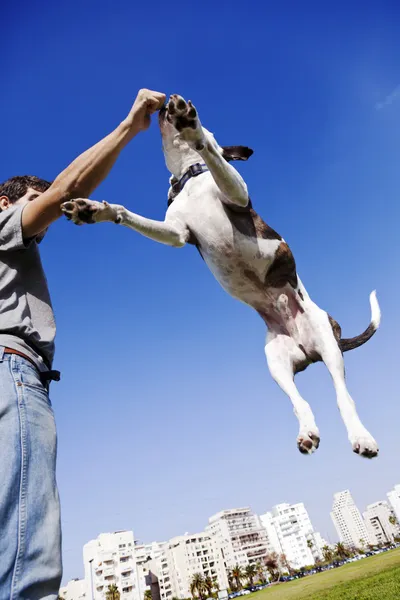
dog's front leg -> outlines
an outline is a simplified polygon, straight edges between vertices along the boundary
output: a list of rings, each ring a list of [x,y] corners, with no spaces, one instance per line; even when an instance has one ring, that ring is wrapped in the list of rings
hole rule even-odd
[[[141,216],[129,211],[121,205],[109,204],[105,202],[99,202],[86,199],[77,199],[66,202],[62,206],[62,211],[68,219],[72,220],[77,225],[98,223],[103,222],[111,222],[123,225],[134,230],[151,239],[158,242],[177,247],[181,247],[185,245],[189,237],[189,231],[184,222],[176,214],[167,216],[164,222],[152,220]]]
[[[209,132],[204,131],[198,117],[197,111],[190,101],[186,102],[181,96],[172,95],[168,105],[169,118],[179,132],[180,137],[187,142],[190,147],[198,152],[208,168],[214,179],[226,202],[238,205],[243,207],[247,206],[249,200],[248,196],[248,192],[246,184],[238,172],[224,159],[221,149]]]

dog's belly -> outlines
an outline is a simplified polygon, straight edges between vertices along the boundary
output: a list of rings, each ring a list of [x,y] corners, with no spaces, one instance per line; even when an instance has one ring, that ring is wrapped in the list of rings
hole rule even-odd
[[[273,262],[281,240],[268,240],[248,237],[228,229],[222,236],[220,229],[214,237],[211,230],[207,229],[207,236],[202,236],[199,231],[196,236],[200,252],[209,268],[222,287],[232,296],[255,307],[263,305],[275,295],[268,287],[265,282],[269,268]]]

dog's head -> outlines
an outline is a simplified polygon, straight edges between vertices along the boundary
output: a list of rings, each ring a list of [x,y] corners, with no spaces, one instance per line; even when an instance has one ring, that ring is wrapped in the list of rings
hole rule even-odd
[[[168,107],[170,103],[166,103],[159,111],[159,125],[162,138],[162,144],[167,167],[174,177],[179,179],[188,168],[193,164],[199,162],[199,155],[197,151],[193,149],[180,137],[179,132],[175,127],[169,114]],[[212,133],[203,127],[204,136],[222,155],[226,161],[241,160],[246,160],[253,154],[253,150],[244,146],[228,146],[222,147],[218,145]]]

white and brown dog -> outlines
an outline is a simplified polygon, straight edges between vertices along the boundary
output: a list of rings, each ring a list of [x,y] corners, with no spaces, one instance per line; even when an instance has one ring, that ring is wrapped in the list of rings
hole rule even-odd
[[[271,375],[292,401],[300,426],[297,444],[301,453],[310,454],[319,446],[320,436],[311,408],[300,394],[294,382],[294,375],[315,361],[324,361],[332,377],[337,395],[337,402],[354,452],[370,459],[378,455],[377,443],[361,422],[354,403],[346,387],[344,365],[342,353],[362,345],[374,334],[380,323],[380,310],[374,291],[370,297],[372,321],[364,333],[351,339],[341,339],[341,326],[311,300],[297,274],[295,261],[289,247],[280,235],[268,226],[252,208],[245,182],[228,161],[235,160],[246,160],[253,151],[244,147],[220,147],[211,133],[202,127],[194,106],[177,95],[172,95],[167,105],[160,111],[159,120],[166,163],[172,175],[168,198],[169,205],[164,222],[157,222],[132,213],[121,206],[81,199],[66,202],[63,206],[63,213],[76,224],[105,222],[110,221],[129,227],[156,241],[178,247],[190,243],[195,244],[204,260],[218,281],[229,294],[254,308],[261,316],[268,328],[265,351]]]

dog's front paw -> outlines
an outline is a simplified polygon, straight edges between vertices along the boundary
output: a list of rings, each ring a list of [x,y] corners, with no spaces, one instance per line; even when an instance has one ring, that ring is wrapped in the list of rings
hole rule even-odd
[[[100,222],[110,222],[119,223],[121,220],[118,209],[115,205],[110,205],[106,202],[101,202],[84,199],[73,199],[62,204],[61,209],[63,213],[68,219],[73,221],[77,225],[88,224],[92,224]]]
[[[180,134],[180,137],[188,143],[195,150],[200,151],[204,149],[206,142],[203,130],[196,109],[189,99],[188,103],[180,96],[175,94],[171,96],[167,106],[168,115],[168,119],[174,126]]]

